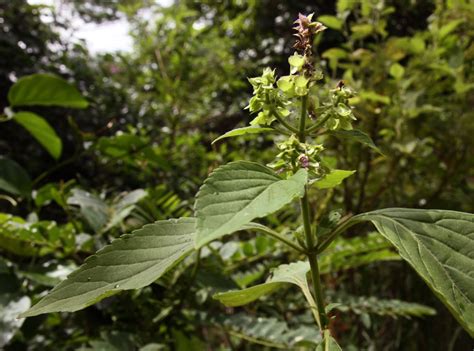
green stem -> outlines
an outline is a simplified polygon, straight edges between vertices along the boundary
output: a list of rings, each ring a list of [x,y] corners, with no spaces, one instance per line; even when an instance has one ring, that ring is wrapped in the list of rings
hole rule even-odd
[[[306,138],[306,133],[305,129],[307,114],[307,107],[308,99],[307,95],[306,95],[301,98],[301,112],[299,128],[299,138],[300,142],[304,143]]]
[[[308,134],[321,127],[331,116],[328,112],[328,114],[320,120],[318,121],[313,125],[307,129],[306,128],[306,133],[308,133]]]
[[[249,223],[249,224],[243,227],[242,229],[247,230],[252,230],[259,231],[272,237],[278,240],[299,252],[300,253],[305,253],[305,250],[296,243],[283,236],[277,232],[263,225],[256,223]]]
[[[337,237],[338,236],[352,226],[360,222],[361,220],[356,216],[352,217],[350,217],[345,220],[344,220],[337,225],[330,233],[324,236],[320,242],[319,241],[316,248],[317,253],[320,253],[324,251]]]
[[[315,240],[311,226],[311,222],[307,187],[305,187],[304,195],[300,201],[300,205],[302,214],[307,250],[307,256],[310,264],[313,287],[315,298],[322,330],[326,330],[328,327],[328,318],[325,311],[324,300],[321,284],[320,276]],[[300,142],[305,142],[306,136],[305,126],[307,115],[307,96],[303,96],[301,99],[301,111],[299,137]]]
[[[298,129],[297,129],[293,126],[284,120],[284,119],[276,110],[272,108],[270,111],[270,112],[278,121],[280,123],[286,128],[292,132],[297,133],[298,133]]]

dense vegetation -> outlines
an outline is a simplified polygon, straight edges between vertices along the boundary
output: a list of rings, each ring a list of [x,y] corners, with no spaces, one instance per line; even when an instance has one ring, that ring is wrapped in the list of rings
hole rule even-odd
[[[473,213],[474,53],[474,9],[470,1],[295,1],[180,1],[166,9],[146,0],[116,1],[113,5],[97,0],[66,2],[86,21],[104,22],[126,15],[132,26],[133,53],[91,55],[83,45],[67,42],[58,33],[70,24],[64,19],[51,17],[47,24],[44,14],[52,10],[17,0],[1,2],[0,81],[2,119],[0,137],[0,346],[8,350],[220,350],[313,349],[320,336],[296,286],[283,288],[244,307],[224,307],[213,295],[263,283],[276,266],[301,259],[301,255],[273,238],[250,232],[240,232],[212,242],[147,287],[121,292],[77,313],[56,313],[16,320],[16,316],[30,307],[94,253],[115,238],[157,220],[192,216],[195,196],[203,180],[220,165],[237,160],[252,160],[267,164],[274,161],[274,143],[282,141],[268,133],[211,142],[229,130],[248,125],[255,116],[245,109],[254,88],[245,78],[261,76],[265,66],[275,67],[278,77],[288,74],[288,58],[293,52],[293,20],[300,13],[316,12],[315,18],[329,28],[317,36],[312,49],[324,77],[319,83],[322,91],[333,90],[341,79],[357,93],[352,99],[355,129],[365,131],[373,142],[356,143],[333,137],[325,139],[325,163],[331,168],[357,171],[338,187],[314,187],[307,197],[320,228],[329,230],[343,216],[389,207],[435,208]],[[328,328],[344,350],[469,350],[473,340],[383,237],[369,225],[357,225],[335,241],[319,262],[327,302],[333,302]],[[298,207],[289,206],[265,219],[264,223],[284,234],[302,224]],[[472,257],[464,263],[472,273]]]

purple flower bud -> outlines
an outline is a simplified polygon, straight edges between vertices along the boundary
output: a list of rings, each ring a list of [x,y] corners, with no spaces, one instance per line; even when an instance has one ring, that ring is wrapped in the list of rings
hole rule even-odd
[[[300,154],[299,160],[300,166],[304,168],[308,168],[310,163],[308,156],[304,154],[302,154],[301,156]]]

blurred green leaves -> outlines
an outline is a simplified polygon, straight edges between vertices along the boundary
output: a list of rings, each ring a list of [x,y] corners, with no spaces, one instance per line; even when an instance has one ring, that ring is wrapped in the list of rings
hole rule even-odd
[[[78,90],[61,78],[52,74],[36,74],[20,78],[11,88],[8,94],[8,101],[12,107],[25,106],[56,106],[82,109],[88,107],[88,102],[82,96]]]

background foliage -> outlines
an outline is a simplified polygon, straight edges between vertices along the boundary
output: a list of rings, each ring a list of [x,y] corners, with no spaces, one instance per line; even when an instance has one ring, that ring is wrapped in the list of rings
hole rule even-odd
[[[344,145],[334,138],[330,150],[339,169],[358,170],[339,190],[313,190],[310,199],[319,210],[333,211],[320,225],[330,227],[338,216],[392,206],[449,209],[474,212],[473,116],[474,90],[474,7],[468,0],[432,1],[266,1],[178,1],[166,9],[146,0],[100,1],[67,1],[84,21],[103,22],[125,15],[133,28],[134,52],[91,55],[84,45],[68,42],[58,34],[71,23],[57,16],[48,24],[41,14],[52,10],[20,0],[1,0],[0,13],[0,110],[12,105],[7,91],[19,78],[32,73],[55,73],[72,83],[90,103],[86,109],[52,106],[28,106],[28,111],[42,117],[52,128],[63,145],[60,154],[49,152],[21,124],[2,116],[0,140],[0,344],[5,350],[227,350],[304,349],[317,339],[303,301],[295,288],[284,289],[247,307],[226,308],[211,298],[215,293],[262,283],[274,266],[299,258],[278,243],[265,237],[234,236],[205,248],[198,266],[194,256],[146,289],[118,294],[78,313],[45,315],[24,320],[14,318],[81,263],[84,258],[119,235],[156,220],[190,214],[194,196],[202,180],[217,165],[239,159],[272,161],[272,137],[231,140],[211,145],[211,141],[228,130],[246,125],[251,117],[244,109],[252,89],[244,78],[259,75],[265,66],[277,67],[277,73],[285,75],[293,41],[291,25],[298,12],[313,12],[329,28],[315,45],[326,74],[325,84],[333,88],[341,78],[358,92],[356,103],[357,128],[368,132],[384,155],[357,144]],[[472,348],[471,340],[429,290],[382,238],[370,232],[369,227],[359,226],[334,244],[321,267],[331,299],[339,303],[331,312],[339,317],[330,327],[346,350],[462,350]],[[297,210],[290,208],[271,217],[269,224],[284,231],[283,221],[298,222]],[[143,9],[153,14],[145,19]]]

